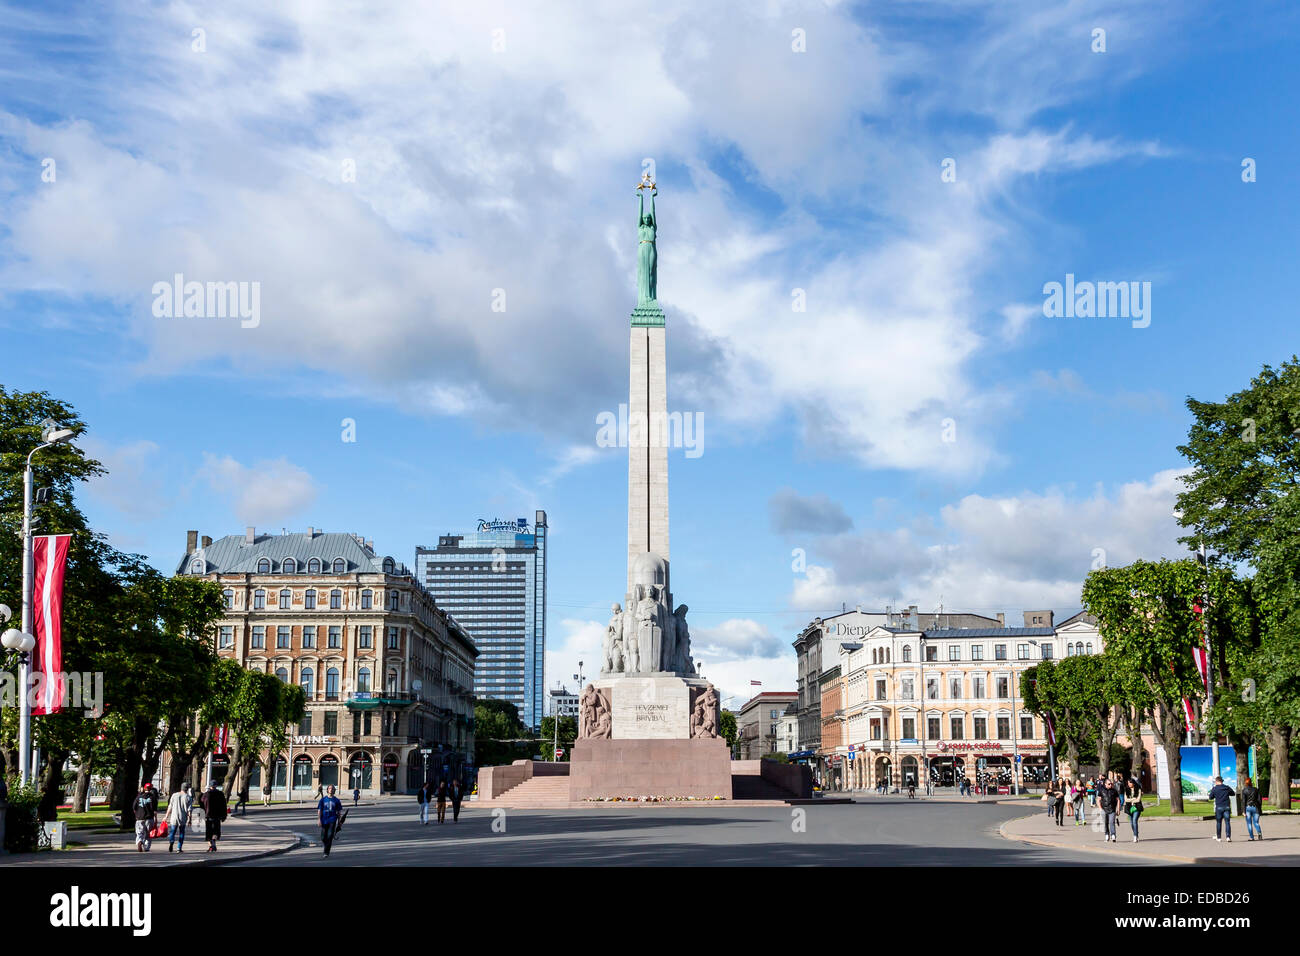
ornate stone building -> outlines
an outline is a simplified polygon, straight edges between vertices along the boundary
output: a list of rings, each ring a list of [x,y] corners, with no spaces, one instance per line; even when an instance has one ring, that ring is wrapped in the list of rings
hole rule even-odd
[[[345,792],[358,785],[364,794],[414,792],[427,773],[431,779],[462,774],[474,764],[473,694],[476,648],[474,641],[400,562],[376,554],[372,543],[351,534],[318,532],[260,536],[252,529],[214,541],[191,530],[176,573],[207,577],[223,586],[227,611],[216,632],[217,654],[302,686],[307,698],[307,714],[283,753],[264,756],[250,785],[255,794],[263,787],[268,767],[276,797],[282,799],[291,780],[294,796],[311,796],[319,786],[333,783]]]

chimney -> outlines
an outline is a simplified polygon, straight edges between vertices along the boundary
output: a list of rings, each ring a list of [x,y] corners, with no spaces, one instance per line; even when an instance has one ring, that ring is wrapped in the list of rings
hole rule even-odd
[[[254,544],[256,535],[254,526],[247,526],[245,536],[245,544],[250,545]]]
[[[201,539],[202,547],[206,548],[211,545],[212,541],[212,537],[204,535]]]
[[[1005,627],[1005,612],[998,612],[996,616],[999,623],[999,627]]]
[[[314,538],[315,530],[314,526],[309,526],[307,533],[309,539]]]
[[[189,554],[193,553],[197,549],[198,535],[197,530],[189,530],[187,533],[187,540],[186,553]]]
[[[862,610],[862,606],[859,602],[856,606],[856,612],[861,614]]]

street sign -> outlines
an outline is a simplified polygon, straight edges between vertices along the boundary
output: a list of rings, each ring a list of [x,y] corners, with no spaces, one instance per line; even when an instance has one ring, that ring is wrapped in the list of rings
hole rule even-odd
[[[564,752],[564,748],[556,748],[555,751],[555,759],[558,760],[563,756]]]
[[[1017,754],[1015,756],[1015,762],[1019,764],[1022,760],[1022,759],[1021,755]]]
[[[849,760],[851,761],[855,760],[856,755],[854,751],[850,751],[848,755]]]
[[[433,750],[429,748],[422,748],[420,751],[421,754],[426,756],[432,754]]]

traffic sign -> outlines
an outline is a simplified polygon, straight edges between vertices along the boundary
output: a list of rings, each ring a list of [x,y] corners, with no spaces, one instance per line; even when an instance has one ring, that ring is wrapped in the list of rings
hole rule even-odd
[[[430,748],[422,748],[420,751],[421,754],[426,756],[432,754],[433,750]]]
[[[555,759],[558,760],[563,756],[564,752],[564,748],[557,748],[555,751]]]

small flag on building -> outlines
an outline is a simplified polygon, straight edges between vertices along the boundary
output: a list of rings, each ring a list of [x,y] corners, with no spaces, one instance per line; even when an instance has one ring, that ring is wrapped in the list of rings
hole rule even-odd
[[[36,643],[33,666],[39,692],[30,710],[33,716],[54,714],[61,710],[64,693],[61,647],[62,598],[66,562],[71,534],[32,536],[33,566],[32,606]]]

